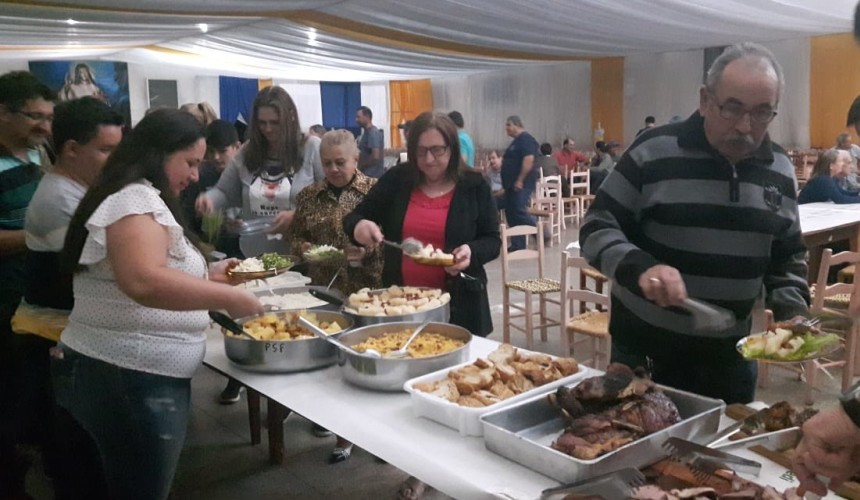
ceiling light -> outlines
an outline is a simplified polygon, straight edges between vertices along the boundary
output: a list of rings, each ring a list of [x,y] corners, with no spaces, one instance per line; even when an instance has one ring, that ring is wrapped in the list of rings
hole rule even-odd
[[[68,19],[64,22],[69,25],[75,25],[81,23],[71,18]]]
[[[196,25],[200,30],[201,32],[206,33],[208,32],[208,24],[204,23],[200,23]]]

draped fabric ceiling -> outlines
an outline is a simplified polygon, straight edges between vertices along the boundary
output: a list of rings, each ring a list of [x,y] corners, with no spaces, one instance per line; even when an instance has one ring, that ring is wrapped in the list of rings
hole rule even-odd
[[[59,0],[47,1],[0,1],[0,59],[19,60],[100,58],[146,64],[177,64],[198,69],[201,74],[284,78],[295,80],[362,81],[422,78],[474,73],[533,64],[545,64],[602,57],[674,51],[730,44],[742,40],[766,42],[850,31],[856,0],[438,0],[146,0]]]

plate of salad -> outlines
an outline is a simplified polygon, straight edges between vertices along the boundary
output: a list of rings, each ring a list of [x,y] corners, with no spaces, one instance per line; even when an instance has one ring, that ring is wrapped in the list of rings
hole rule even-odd
[[[341,259],[345,257],[344,251],[331,245],[313,245],[303,254],[306,260],[315,262],[326,261]]]
[[[833,333],[826,333],[801,321],[777,322],[765,332],[751,335],[738,341],[736,345],[737,350],[745,359],[784,363],[795,363],[811,360],[830,355],[842,346],[842,340],[840,336]]]
[[[288,255],[282,255],[275,253],[265,253],[257,257],[253,257],[242,260],[235,266],[227,270],[227,274],[233,278],[249,280],[256,279],[263,279],[275,276],[288,270],[294,266],[298,261],[296,257]]]

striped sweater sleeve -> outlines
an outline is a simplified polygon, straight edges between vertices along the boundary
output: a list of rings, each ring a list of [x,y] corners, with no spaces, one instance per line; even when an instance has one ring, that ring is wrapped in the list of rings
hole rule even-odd
[[[634,245],[628,235],[634,235],[639,229],[638,223],[640,216],[642,188],[640,167],[629,154],[624,153],[612,173],[604,181],[584,219],[584,223],[580,231],[580,242],[583,253],[590,264],[619,284],[630,289],[638,289],[638,278],[644,271],[660,262],[646,252]]]

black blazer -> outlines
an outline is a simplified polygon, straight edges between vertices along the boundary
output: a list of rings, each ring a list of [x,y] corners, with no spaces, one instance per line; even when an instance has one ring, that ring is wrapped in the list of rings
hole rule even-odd
[[[446,289],[452,295],[450,323],[461,326],[480,336],[487,336],[493,329],[486,286],[487,278],[483,265],[498,257],[501,243],[497,208],[488,184],[478,172],[467,170],[462,172],[455,188],[445,226],[445,251],[449,252],[464,243],[471,247],[471,264],[464,272],[478,278],[478,282],[447,276]],[[355,226],[363,219],[368,219],[378,224],[388,240],[402,241],[402,229],[411,193],[409,180],[411,165],[406,164],[393,167],[382,177],[353,212],[343,218],[345,232],[352,238]],[[401,254],[397,249],[386,246],[383,251],[384,257],[382,280],[384,285],[403,284]]]

